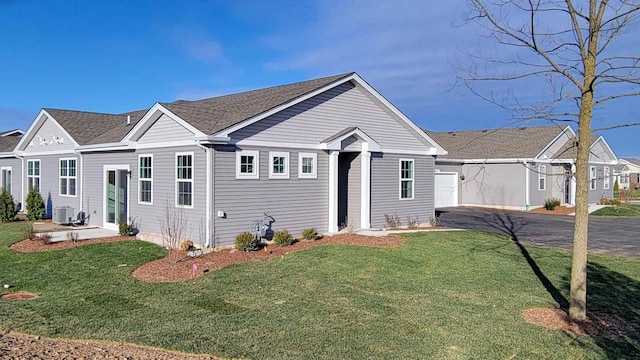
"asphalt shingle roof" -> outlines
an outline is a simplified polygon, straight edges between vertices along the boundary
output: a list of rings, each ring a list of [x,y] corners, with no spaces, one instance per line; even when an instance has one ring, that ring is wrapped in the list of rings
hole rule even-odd
[[[488,159],[511,158],[532,158],[539,154],[564,128],[556,126],[542,126],[538,127],[505,128],[497,129],[442,132],[434,132],[425,130],[426,134],[443,147],[449,153],[443,158],[458,159]]]
[[[110,114],[80,111],[71,110],[49,109],[43,109],[48,113],[69,133],[78,144],[82,145],[99,143],[104,142],[116,142],[121,140],[124,135],[119,136],[119,132],[113,129],[120,129],[127,124],[127,114]],[[132,116],[131,120],[133,125],[139,119]],[[97,137],[101,141],[94,141]],[[131,129],[132,125],[126,128]]]
[[[640,159],[632,158],[626,158],[622,159],[625,160],[635,165],[640,166]]]
[[[21,137],[19,136],[2,136],[4,137],[0,137],[0,152],[9,152],[13,151],[17,144],[21,139]]]
[[[213,134],[287,103],[354,73],[343,74],[326,77],[295,83],[239,93],[194,101],[178,100],[171,103],[160,103],[165,107],[207,135]]]

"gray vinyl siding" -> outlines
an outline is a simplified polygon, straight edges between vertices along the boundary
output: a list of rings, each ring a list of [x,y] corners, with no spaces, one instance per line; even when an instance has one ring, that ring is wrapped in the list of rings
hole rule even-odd
[[[51,218],[54,207],[65,206],[69,206],[73,207],[76,217],[81,212],[80,195],[81,167],[80,156],[73,154],[59,154],[57,155],[26,156],[24,161],[25,167],[23,174],[24,178],[24,193],[28,194],[27,162],[30,160],[40,160],[40,192],[44,202],[46,212],[44,217]],[[77,166],[76,171],[76,196],[60,196],[60,190],[59,161],[63,158],[75,158]]]
[[[17,158],[0,158],[0,167],[7,167],[11,168],[11,195],[13,196],[14,202],[18,205],[18,209],[22,209],[23,196],[22,183],[22,160]]]
[[[420,223],[428,223],[434,215],[434,160],[433,156],[415,155],[401,155],[385,153],[374,153],[372,155],[371,174],[371,228],[382,228],[386,226],[385,215],[398,215],[402,225],[407,225],[407,217],[417,218]],[[400,159],[414,159],[414,199],[400,199],[400,184],[399,163]]]
[[[295,237],[299,237],[304,228],[314,227],[322,234],[328,227],[328,155],[322,151],[317,151],[317,179],[298,179],[298,150],[277,149],[277,151],[289,151],[290,163],[290,179],[269,179],[269,151],[274,149],[243,148],[242,150],[259,150],[259,179],[236,179],[236,152],[234,147],[217,147],[214,156],[214,216],[217,210],[225,211],[226,218],[214,217],[214,237],[216,245],[232,245],[236,235],[244,231],[249,231],[253,220],[262,219],[264,211],[268,213],[276,220],[272,225],[272,231],[287,230]],[[302,152],[315,152],[306,150]]]
[[[166,115],[164,113],[140,138],[137,142],[144,143],[160,143],[168,141],[183,140],[192,138],[194,134]]]
[[[530,194],[529,205],[533,207],[538,207],[544,205],[546,199],[553,197],[553,186],[554,176],[552,176],[552,165],[547,163],[548,164],[540,164],[530,165],[529,177],[530,175]],[[545,189],[540,191],[539,187],[539,175],[540,177],[539,168],[540,165],[544,165],[546,168],[546,174]]]
[[[596,189],[591,191],[590,182],[588,183],[589,189],[589,203],[592,204],[598,203],[602,197],[609,199],[613,198],[613,179],[611,179],[609,184],[609,189],[604,189],[604,168],[605,166],[609,167],[610,175],[610,179],[612,176],[613,170],[611,165],[591,164],[589,166],[589,172],[591,166],[596,166]]]
[[[571,140],[570,132],[564,132],[561,136],[556,139],[539,157],[541,159],[548,159],[553,160],[555,155],[557,158],[564,159],[572,157],[572,152],[565,154],[556,154],[567,142]]]
[[[563,203],[565,203],[565,180],[566,176],[565,173],[565,166],[561,165],[552,165],[551,176],[548,180],[549,185],[551,190],[551,197],[558,199]]]
[[[57,123],[49,118],[44,121],[42,125],[33,135],[33,136],[25,141],[19,150],[24,150],[30,152],[37,152],[58,151],[67,150],[71,151],[75,148],[72,139],[68,137]],[[55,138],[59,140],[61,139],[61,142],[51,141]]]
[[[590,162],[597,163],[611,163],[617,160],[613,154],[609,151],[601,140],[593,144],[590,150]]]
[[[407,150],[424,152],[428,150],[425,144],[418,138],[416,133],[407,129],[405,124],[401,124],[400,120],[389,115],[379,104],[374,102],[366,95],[364,90],[349,83],[345,83],[325,92],[257,122],[233,133],[232,137],[239,140],[246,139],[256,141],[260,141],[311,144],[317,144],[323,140],[330,137],[348,127],[358,127],[377,142],[384,148],[401,148]]]
[[[135,152],[105,152],[85,154],[85,199],[90,202],[91,224],[103,226],[104,218],[104,184],[105,178],[104,165],[129,165],[132,172],[129,183],[129,217],[137,223],[141,235],[160,235],[160,220],[164,215],[167,204],[175,208],[176,175],[175,164],[176,153],[183,152],[193,152],[193,209],[184,208],[188,224],[185,236],[196,243],[205,243],[205,237],[204,231],[206,220],[206,158],[205,151],[201,148],[193,146],[185,147],[146,149]],[[139,175],[138,154],[151,154],[153,158],[152,172],[153,182],[152,205],[138,204]]]
[[[523,164],[519,163],[512,164],[464,164],[462,173],[465,177],[465,181],[461,181],[462,205],[496,206],[503,207],[520,207],[524,210],[526,203],[526,197],[525,168]]]

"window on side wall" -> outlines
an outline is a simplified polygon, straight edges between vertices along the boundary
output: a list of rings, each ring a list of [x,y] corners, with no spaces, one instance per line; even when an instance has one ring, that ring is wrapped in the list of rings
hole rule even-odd
[[[153,179],[152,175],[153,159],[152,155],[139,155],[139,203],[144,204],[153,204]]]
[[[27,160],[27,174],[28,190],[34,189],[40,193],[40,160]]]
[[[539,184],[538,190],[542,191],[546,190],[546,179],[547,175],[546,170],[546,165],[539,165],[538,168],[538,186]]]
[[[254,151],[245,150],[241,151],[236,151],[236,179],[259,179],[259,151]]]
[[[603,170],[603,185],[604,189],[609,189],[610,187],[610,168],[608,167],[604,167]]]
[[[591,166],[590,169],[589,177],[590,181],[590,190],[596,190],[597,186],[597,182],[596,184],[597,178],[597,171],[596,166]]]
[[[70,158],[68,159],[60,159],[59,168],[59,178],[60,192],[59,192],[61,196],[76,196],[77,172],[77,166],[76,168],[77,160],[74,158]]]
[[[414,159],[400,159],[399,169],[400,183],[400,199],[414,199]]]
[[[269,152],[270,163],[270,167],[269,178],[278,179],[289,179],[289,152]]]
[[[298,177],[306,179],[317,179],[317,153],[305,153],[301,152],[299,155],[299,170]]]
[[[189,208],[193,208],[193,153],[176,153],[176,205]]]
[[[1,170],[2,174],[1,175],[2,186],[2,190],[6,190],[10,195],[12,192],[12,168],[10,167],[2,167]]]

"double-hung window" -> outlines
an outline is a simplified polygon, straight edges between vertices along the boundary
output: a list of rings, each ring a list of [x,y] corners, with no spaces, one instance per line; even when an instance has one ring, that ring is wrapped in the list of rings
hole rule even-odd
[[[27,160],[27,174],[28,190],[34,189],[39,192],[40,190],[40,160]]]
[[[73,158],[69,158],[67,159],[60,159],[59,166],[59,180],[60,188],[59,186],[61,196],[76,196],[77,172],[77,159]]]
[[[606,166],[603,169],[603,185],[604,189],[609,189],[610,187],[610,168]]]
[[[414,159],[400,159],[399,169],[400,181],[400,199],[414,199]]]
[[[289,179],[289,152],[269,152],[270,164],[270,168],[269,177],[275,179]]]
[[[244,150],[236,152],[236,179],[259,179],[259,152],[257,151]]]
[[[597,170],[596,166],[591,166],[590,169],[589,177],[590,183],[590,190],[596,190],[597,186],[596,184],[597,178]]]
[[[3,167],[2,166],[1,171],[2,190],[6,190],[10,195],[12,192],[12,168],[10,167]]]
[[[317,153],[304,153],[300,152],[299,155],[299,169],[298,178],[309,178],[313,179],[317,178]]]
[[[542,191],[547,189],[546,188],[546,179],[547,175],[546,170],[546,165],[539,165],[538,168],[538,186],[539,184],[538,190]]]
[[[152,191],[153,187],[152,169],[153,161],[153,155],[139,155],[139,197],[138,201],[142,204],[153,204],[153,195]]]
[[[176,205],[179,206],[191,208],[193,207],[193,153],[176,153]]]

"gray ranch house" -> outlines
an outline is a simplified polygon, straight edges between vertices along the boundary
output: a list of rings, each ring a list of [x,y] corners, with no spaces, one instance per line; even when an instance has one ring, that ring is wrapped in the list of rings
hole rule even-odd
[[[557,198],[565,205],[575,205],[575,179],[573,175],[575,168],[576,148],[575,144],[576,134],[570,127],[548,126],[534,127],[506,128],[482,130],[439,132],[425,131],[429,136],[447,149],[448,154],[437,158],[435,167],[436,207],[461,206],[479,206],[523,210],[542,207],[548,198]],[[589,175],[590,180],[589,203],[597,203],[602,197],[613,198],[613,167],[618,163],[618,159],[603,137],[592,138]]]
[[[43,108],[13,150],[2,153],[2,166],[12,167],[13,196],[23,204],[29,188],[38,188],[46,203],[49,216],[57,217],[64,207],[64,216],[83,219],[89,224],[114,229],[122,222],[135,222],[140,238],[157,239],[160,235],[160,223],[167,209],[180,209],[187,218],[190,240],[206,246],[232,244],[236,235],[249,229],[253,220],[261,219],[265,212],[272,216],[272,230],[288,229],[295,237],[305,228],[314,227],[322,233],[334,233],[347,226],[357,229],[385,227],[385,214],[397,214],[400,218],[415,217],[425,224],[434,214],[434,170],[436,156],[446,155],[446,151],[354,72],[280,86],[194,101],[179,100],[169,103],[157,103],[149,109],[120,114],[107,114]]]

